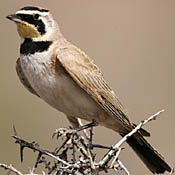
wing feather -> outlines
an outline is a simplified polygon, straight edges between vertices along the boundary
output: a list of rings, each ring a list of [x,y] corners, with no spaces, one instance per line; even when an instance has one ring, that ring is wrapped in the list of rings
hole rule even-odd
[[[131,127],[131,125],[128,118],[126,113],[123,107],[117,98],[114,92],[108,85],[99,69],[89,57],[83,52],[77,48],[72,46],[69,47],[60,49],[57,52],[57,58],[58,60],[62,65],[75,82],[89,94],[91,95],[91,96],[102,108],[115,117],[126,127]]]

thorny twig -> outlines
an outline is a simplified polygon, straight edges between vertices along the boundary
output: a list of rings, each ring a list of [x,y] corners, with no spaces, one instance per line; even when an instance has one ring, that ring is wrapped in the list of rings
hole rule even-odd
[[[118,142],[117,143],[113,148],[111,151],[109,151],[100,163],[101,166],[103,166],[107,164],[111,159],[112,156],[113,158],[114,153],[119,150],[122,144],[130,137],[139,130],[142,126],[151,121],[156,119],[160,113],[164,112],[164,110],[162,110],[158,112],[151,116],[147,119],[143,121],[139,122],[141,123],[139,124],[130,132],[126,135]]]
[[[45,166],[45,170],[48,170],[48,174],[57,175],[55,174],[71,175],[69,174],[82,175],[90,175],[88,174],[98,175],[102,171],[106,172],[111,169],[115,171],[123,170],[127,175],[131,174],[130,173],[118,157],[122,149],[121,146],[125,141],[135,133],[144,125],[150,121],[155,120],[158,115],[165,110],[161,110],[147,119],[143,121],[138,125],[129,133],[125,136],[113,147],[107,147],[105,146],[92,144],[93,138],[92,140],[93,134],[93,127],[91,127],[90,132],[90,137],[86,129],[85,134],[85,138],[78,133],[79,132],[74,130],[64,128],[56,130],[58,132],[53,134],[57,135],[57,140],[61,136],[64,140],[62,145],[54,151],[50,151],[43,149],[35,142],[30,142],[32,143],[27,142],[19,137],[15,128],[14,129],[14,136],[12,136],[20,146],[21,160],[22,162],[23,158],[23,152],[24,148],[29,148],[33,150],[38,153],[37,160],[35,164],[35,169],[39,163],[43,163]],[[92,150],[96,147],[110,150],[108,151],[101,162],[96,162],[96,157]],[[13,172],[18,175],[22,175],[23,174],[10,165],[8,166],[4,164],[0,164],[0,166]],[[47,161],[46,156],[50,157],[54,160],[51,167],[51,162]],[[69,158],[69,153],[68,155],[69,150],[72,150],[72,158]],[[112,160],[112,163],[108,167],[108,163]],[[78,123],[82,126],[81,121]],[[33,170],[32,172],[29,174],[33,174]],[[45,172],[42,173],[45,174]]]
[[[35,151],[38,151],[39,153],[39,157],[41,157],[41,155],[46,155],[62,163],[63,164],[68,165],[66,166],[71,166],[71,164],[70,164],[65,161],[61,159],[57,156],[53,155],[55,154],[51,152],[43,149],[35,142],[30,143],[25,141],[25,140],[19,138],[19,136],[12,136],[16,141],[14,142],[20,144],[20,150],[22,150],[21,155],[22,153],[21,159],[22,162],[23,158],[23,152],[22,154],[24,148],[26,147],[31,149]],[[75,164],[74,166],[76,166]]]
[[[8,170],[18,175],[23,175],[23,174],[11,165],[8,166],[8,165],[0,163],[0,167],[5,168],[3,169]]]

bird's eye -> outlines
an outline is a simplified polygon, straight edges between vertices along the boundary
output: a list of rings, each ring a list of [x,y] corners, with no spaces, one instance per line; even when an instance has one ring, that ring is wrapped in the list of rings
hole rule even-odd
[[[33,16],[35,20],[39,19],[39,14],[36,14]]]

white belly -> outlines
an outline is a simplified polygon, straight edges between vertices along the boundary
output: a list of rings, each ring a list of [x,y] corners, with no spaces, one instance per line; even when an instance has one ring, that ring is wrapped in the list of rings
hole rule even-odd
[[[50,72],[45,68],[50,66],[48,60],[41,59],[40,60],[36,54],[33,56],[22,56],[20,59],[22,68],[25,75],[30,83],[32,87],[42,99],[55,108],[69,116],[72,116],[91,120],[94,119],[99,116],[100,110],[101,112],[103,111],[101,107],[82,89],[70,78],[68,74],[62,74],[60,75],[53,72]]]

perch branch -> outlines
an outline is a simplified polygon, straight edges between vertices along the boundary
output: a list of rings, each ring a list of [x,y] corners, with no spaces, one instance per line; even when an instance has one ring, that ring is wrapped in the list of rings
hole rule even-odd
[[[12,136],[19,145],[20,145],[21,161],[23,160],[23,152],[24,148],[29,148],[39,153],[35,165],[35,169],[39,163],[43,163],[45,166],[45,170],[48,170],[48,174],[54,175],[57,174],[67,174],[84,175],[84,174],[88,175],[92,174],[93,175],[99,175],[100,171],[106,172],[111,169],[118,173],[119,170],[123,170],[127,175],[131,175],[130,174],[125,165],[118,158],[120,154],[122,149],[121,147],[124,142],[130,137],[138,131],[142,126],[151,121],[156,119],[157,116],[165,110],[161,110],[145,120],[140,122],[133,130],[122,138],[115,146],[111,147],[104,146],[96,144],[92,144],[93,130],[93,126],[90,125],[89,136],[86,128],[85,137],[79,135],[78,130],[75,130],[63,128],[58,129],[53,135],[57,135],[57,140],[61,136],[64,141],[60,148],[56,148],[56,150],[52,152],[41,148],[38,143],[34,142],[27,142],[19,137],[14,126],[14,136]],[[95,162],[96,156],[92,149],[96,147],[97,148],[109,149],[108,151],[100,162]],[[4,164],[0,164],[0,167],[7,169],[11,172],[15,173],[17,175],[25,175],[14,168],[12,165],[8,166]],[[52,163],[46,159],[44,155],[48,156],[53,159]],[[68,155],[68,151],[71,151],[72,154],[71,159]],[[38,175],[30,171],[27,175]],[[83,125],[79,119],[79,125],[83,128]],[[109,166],[108,163],[112,160],[111,164]],[[47,175],[43,170],[43,175]],[[171,173],[172,175],[174,172],[174,168]],[[84,126],[89,126],[88,124]]]
[[[109,151],[109,153],[104,157],[102,161],[100,161],[100,165],[103,166],[107,164],[111,158],[115,153],[116,152],[120,149],[121,145],[130,137],[139,130],[142,126],[151,121],[157,119],[155,118],[159,116],[157,115],[161,115],[159,114],[165,111],[163,110],[160,111],[151,116],[147,119],[143,121],[139,122],[141,123],[139,124],[130,132],[126,135],[115,145],[111,151]]]

